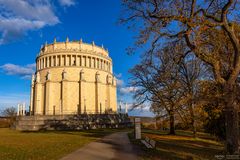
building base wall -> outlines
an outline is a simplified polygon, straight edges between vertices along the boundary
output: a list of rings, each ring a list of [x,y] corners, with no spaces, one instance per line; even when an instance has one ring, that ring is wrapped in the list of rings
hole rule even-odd
[[[121,128],[130,127],[131,125],[130,119],[129,119],[127,114],[82,114],[78,115],[68,115],[50,116],[46,115],[42,116],[21,116],[17,117],[17,121],[15,126],[16,130],[23,131],[30,131],[51,130],[86,130],[90,129],[107,128]]]

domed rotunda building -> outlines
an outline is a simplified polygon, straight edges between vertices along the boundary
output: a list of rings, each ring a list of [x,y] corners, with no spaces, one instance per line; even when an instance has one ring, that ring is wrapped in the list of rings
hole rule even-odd
[[[82,40],[78,41],[71,41],[67,38],[66,42],[56,42],[56,38],[52,44],[46,44],[41,48],[36,60],[36,73],[32,78],[30,105],[30,115],[68,115],[88,113],[96,114],[103,113],[116,112],[117,110],[116,80],[113,75],[112,68],[112,61],[107,50],[102,47],[96,46],[94,43],[90,44],[83,43]]]

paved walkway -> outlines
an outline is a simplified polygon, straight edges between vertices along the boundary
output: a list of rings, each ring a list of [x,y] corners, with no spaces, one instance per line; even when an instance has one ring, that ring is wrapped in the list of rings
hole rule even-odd
[[[127,132],[119,132],[107,136],[100,140],[95,142],[92,142],[76,151],[62,158],[61,160],[135,160],[139,159],[137,155],[136,156],[136,151],[133,150],[133,147],[130,142],[128,137]]]

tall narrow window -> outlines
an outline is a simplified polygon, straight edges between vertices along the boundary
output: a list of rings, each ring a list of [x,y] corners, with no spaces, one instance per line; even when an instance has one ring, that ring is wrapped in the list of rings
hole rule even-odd
[[[48,67],[47,63],[48,61],[46,56],[45,61],[45,67],[47,68]]]
[[[49,67],[53,66],[52,65],[52,60],[51,62],[52,58],[50,56],[49,58]]]
[[[89,67],[91,67],[91,57],[88,57],[89,63]]]
[[[87,63],[86,56],[84,56],[84,57],[84,66],[86,67],[87,66],[86,61]]]
[[[96,67],[96,59],[95,58],[93,59],[94,63],[93,61],[94,67],[95,69]]]

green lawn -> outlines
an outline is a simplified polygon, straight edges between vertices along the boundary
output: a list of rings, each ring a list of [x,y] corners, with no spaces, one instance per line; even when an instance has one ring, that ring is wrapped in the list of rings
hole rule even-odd
[[[57,131],[35,132],[21,132],[13,130],[6,128],[0,128],[0,160],[41,160],[51,160],[58,159],[71,152],[92,141],[94,141],[103,136],[117,131],[118,130],[111,129],[84,131],[75,132],[67,131]]]
[[[188,131],[177,131],[177,135],[168,135],[167,132],[162,132],[151,130],[143,130],[142,134],[143,138],[147,136],[152,139],[156,140],[156,149],[146,149],[146,148],[143,144],[138,141],[133,139],[133,134],[129,134],[130,138],[131,138],[133,143],[140,145],[144,152],[142,155],[143,159],[149,160],[151,159],[158,160],[202,160],[217,159],[213,156],[224,153],[223,152],[223,145],[221,142],[217,142],[214,137],[210,136],[209,134],[203,133],[198,133],[198,138],[194,138],[192,137],[192,133]]]

